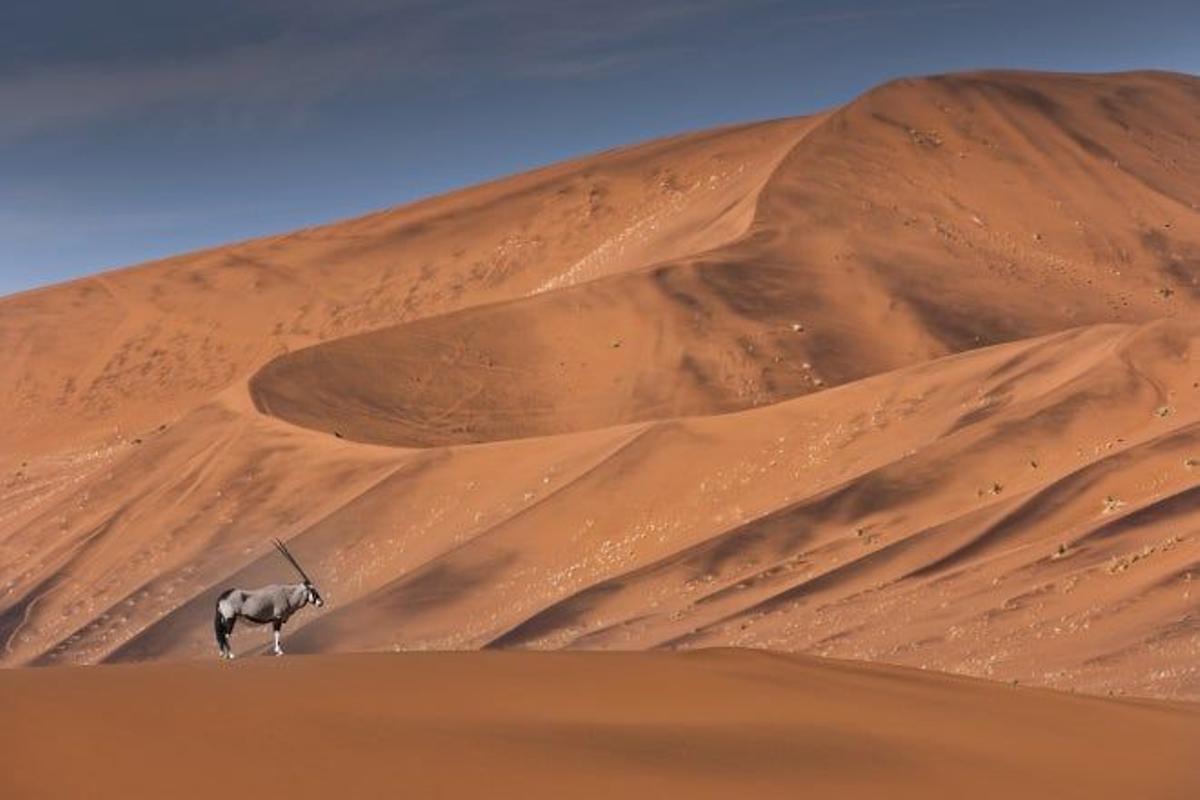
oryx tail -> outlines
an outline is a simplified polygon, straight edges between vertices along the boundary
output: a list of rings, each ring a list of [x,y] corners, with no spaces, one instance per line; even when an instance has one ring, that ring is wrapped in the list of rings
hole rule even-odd
[[[232,630],[235,618],[227,618],[222,612],[220,603],[235,591],[235,589],[228,589],[218,597],[214,615],[214,625],[216,640],[222,654],[229,652],[230,648],[228,637]]]

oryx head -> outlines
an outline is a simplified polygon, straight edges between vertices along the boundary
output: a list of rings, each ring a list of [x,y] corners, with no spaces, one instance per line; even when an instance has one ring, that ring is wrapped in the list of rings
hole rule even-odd
[[[274,545],[296,570],[302,578],[303,584],[306,590],[306,601],[318,607],[323,606],[323,599],[310,579],[287,549],[285,545],[278,539],[272,539]]]

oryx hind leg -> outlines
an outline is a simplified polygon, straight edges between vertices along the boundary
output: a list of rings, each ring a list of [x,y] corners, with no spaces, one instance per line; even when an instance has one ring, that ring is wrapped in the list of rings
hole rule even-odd
[[[225,620],[225,648],[224,657],[230,660],[234,659],[235,657],[229,642],[229,637],[232,633],[237,619],[235,615],[234,617],[230,617]]]
[[[280,639],[282,623],[281,621],[275,620],[273,623],[273,646],[272,651],[274,655],[279,656],[285,654],[280,644]]]
[[[214,617],[214,630],[221,658],[232,659],[233,655],[229,641],[229,637],[236,621],[236,614],[228,615],[228,610],[221,607],[229,592],[225,592],[217,602]]]

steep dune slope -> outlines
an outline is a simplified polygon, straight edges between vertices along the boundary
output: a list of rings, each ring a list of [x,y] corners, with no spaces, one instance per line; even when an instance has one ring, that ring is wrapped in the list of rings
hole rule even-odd
[[[1094,691],[1124,690],[1165,696],[1200,697],[1199,629],[1191,583],[1200,567],[1200,543],[1194,528],[1200,330],[1192,323],[1157,323],[1147,327],[1101,326],[980,350],[741,414],[651,423],[482,446],[404,452],[407,466],[293,539],[336,600],[330,611],[304,617],[289,640],[298,651],[507,647],[638,648],[732,643],[874,659]],[[203,654],[212,648],[205,616],[215,585],[114,651],[117,660]],[[279,565],[261,545],[251,566],[230,577],[231,586],[265,580]],[[254,649],[264,636],[244,634]]]
[[[738,644],[880,660],[1061,687],[1200,698],[1200,623],[1191,589],[1200,561],[1196,532],[1198,295],[1192,284],[1200,238],[1200,80],[1168,75],[1070,76],[988,73],[894,82],[822,117],[735,128],[616,151],[353,222],[177,259],[2,301],[5,455],[0,456],[0,662],[21,665],[189,657],[211,652],[211,599],[223,588],[281,579],[283,565],[263,544],[273,534],[289,539],[330,600],[329,610],[297,616],[286,640],[295,651],[519,647],[655,648]],[[254,653],[266,637],[238,630],[234,646]]]
[[[848,306],[837,299],[854,284],[859,305],[849,311],[865,332],[884,325],[926,345],[913,355],[958,350],[1087,323],[1144,320],[1194,311],[1200,272],[1200,183],[1200,79],[1155,73],[1091,76],[982,73],[899,81],[875,90],[834,114],[785,160],[761,204],[783,233],[780,250],[803,267],[824,308]]]
[[[904,81],[882,87],[817,122],[796,144],[763,186],[752,226],[742,237],[713,249],[538,298],[500,304],[333,342],[278,358],[254,378],[252,389],[261,406],[292,422],[369,441],[414,446],[496,440],[688,414],[721,412],[762,405],[937,356],[1088,323],[1143,321],[1200,310],[1200,80],[1153,73],[1105,78],[982,74]]]
[[[331,443],[262,418],[246,402],[242,379],[274,354],[299,344],[472,303],[537,291],[548,282],[563,284],[685,248],[710,246],[743,230],[761,180],[811,121],[793,120],[694,134],[594,156],[350,222],[186,256],[0,300],[0,336],[6,345],[0,371],[8,380],[0,388],[0,659],[9,664],[62,653],[91,661],[207,583],[243,564],[266,531],[285,537],[311,523],[314,509],[336,507],[344,492],[374,479],[376,461],[368,455],[347,475],[339,466],[345,449],[324,455]]]
[[[359,219],[178,257],[1,299],[0,434],[5,444],[0,461],[122,434],[126,438],[173,419],[248,376],[270,358],[302,346],[476,304],[510,298],[713,246],[740,233],[749,222],[749,207],[763,178],[811,122],[801,119],[757,124],[677,137],[572,161]]]
[[[793,798],[800,792],[842,798],[965,796],[977,797],[1187,798],[1200,789],[1192,745],[1200,733],[1200,712],[1179,705],[1086,698],[970,681],[901,669],[726,650],[694,654],[448,653],[409,655],[338,655],[229,664],[184,663],[0,673],[8,724],[0,728],[0,794],[25,798],[168,796],[204,799],[236,788],[245,795],[320,798],[349,791],[355,798],[436,797],[608,798],[622,796]],[[230,737],[253,743],[254,759],[230,754]]]

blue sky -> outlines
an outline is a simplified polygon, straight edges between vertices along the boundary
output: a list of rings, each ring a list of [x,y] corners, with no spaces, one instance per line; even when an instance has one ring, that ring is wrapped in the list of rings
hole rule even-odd
[[[960,2],[745,0],[218,0],[175,2],[171,0],[0,0],[0,294],[211,245],[352,216],[576,155],[667,134],[725,123],[805,113],[840,103],[891,77],[987,67],[1096,71],[1154,68],[1200,73],[1200,1],[1119,2],[964,0]]]

